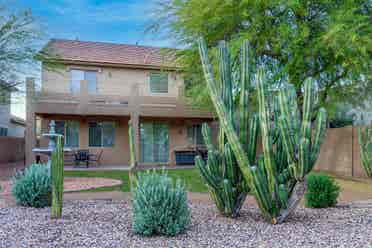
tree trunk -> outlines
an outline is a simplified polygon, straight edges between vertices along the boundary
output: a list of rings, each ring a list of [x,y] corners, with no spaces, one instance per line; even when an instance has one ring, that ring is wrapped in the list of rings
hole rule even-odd
[[[304,180],[305,181],[297,182],[293,189],[291,196],[288,201],[288,207],[285,209],[281,210],[278,216],[279,217],[274,218],[273,220],[273,224],[279,224],[284,222],[293,212],[297,207],[304,195],[306,191],[307,187],[307,183],[306,179]]]

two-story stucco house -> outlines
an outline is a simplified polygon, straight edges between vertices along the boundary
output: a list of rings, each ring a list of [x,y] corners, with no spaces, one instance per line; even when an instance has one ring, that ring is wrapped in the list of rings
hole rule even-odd
[[[56,120],[56,131],[65,135],[65,145],[75,150],[88,149],[90,153],[102,153],[101,165],[129,165],[128,120],[132,121],[134,128],[137,161],[144,165],[175,165],[175,158],[174,151],[178,149],[185,149],[200,142],[200,123],[212,121],[212,113],[188,106],[183,99],[184,82],[181,70],[168,53],[164,53],[160,48],[142,46],[71,40],[55,40],[48,42],[47,49],[58,55],[58,59],[65,67],[57,71],[42,69],[41,91],[37,93],[32,79],[27,79],[27,104],[26,157],[27,163],[31,163],[36,158],[31,149],[38,144],[45,145],[45,141],[36,142],[40,132],[47,131],[49,120]]]

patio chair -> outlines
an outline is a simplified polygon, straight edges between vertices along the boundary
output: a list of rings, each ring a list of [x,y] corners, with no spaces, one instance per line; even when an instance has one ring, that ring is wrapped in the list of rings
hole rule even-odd
[[[89,162],[97,163],[95,164],[98,166],[100,166],[100,162],[103,152],[103,150],[100,150],[98,153],[94,154],[89,154]]]
[[[89,150],[77,150],[77,152],[75,154],[75,166],[79,166],[81,162],[85,162],[87,169],[89,166],[89,159],[90,153],[89,155]]]

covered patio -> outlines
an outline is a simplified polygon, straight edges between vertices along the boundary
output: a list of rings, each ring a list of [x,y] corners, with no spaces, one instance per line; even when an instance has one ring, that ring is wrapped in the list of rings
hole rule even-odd
[[[48,132],[50,122],[54,120],[56,124],[56,132],[65,136],[65,146],[72,150],[65,153],[65,166],[67,170],[127,170],[129,163],[129,153],[128,122],[131,120],[135,129],[136,136],[135,142],[139,166],[146,168],[160,168],[164,166],[174,166],[179,165],[183,167],[193,165],[194,157],[198,154],[205,156],[206,152],[205,148],[201,143],[202,139],[201,134],[201,125],[206,119],[194,118],[137,117],[137,121],[133,116],[96,116],[92,115],[86,116],[79,115],[45,114],[38,114],[36,117],[36,147],[48,147],[48,140],[44,138],[42,134]],[[34,154],[36,162],[47,162],[47,157],[40,154]]]

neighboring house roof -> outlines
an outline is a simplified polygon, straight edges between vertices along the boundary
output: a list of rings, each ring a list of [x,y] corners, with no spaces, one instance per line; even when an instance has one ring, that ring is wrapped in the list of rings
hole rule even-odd
[[[158,68],[175,69],[180,68],[175,61],[175,56],[176,49],[162,48],[155,47],[134,45],[99,42],[72,40],[56,39],[52,39],[43,50],[43,51],[56,56],[58,60],[69,62],[87,64],[99,64],[115,66],[135,67],[144,68]]]
[[[10,119],[10,123],[11,122],[18,125],[22,126],[26,126],[26,123],[24,119],[17,117],[12,115]]]

